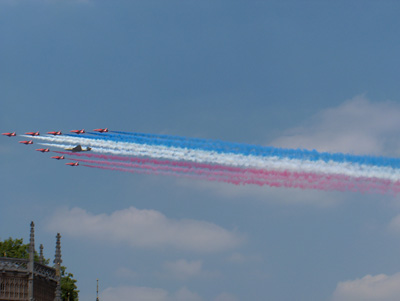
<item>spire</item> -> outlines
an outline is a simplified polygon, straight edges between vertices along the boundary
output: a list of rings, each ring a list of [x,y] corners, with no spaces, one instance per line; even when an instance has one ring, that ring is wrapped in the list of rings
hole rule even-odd
[[[56,273],[57,279],[58,277],[57,284],[55,298],[54,300],[57,301],[61,301],[61,265],[62,261],[61,256],[61,245],[60,240],[61,236],[60,233],[57,233],[56,239],[56,249],[54,262],[55,264]]]
[[[43,244],[40,244],[40,251],[39,260],[42,265],[44,263],[43,248]]]
[[[33,221],[32,221],[30,225],[31,227],[30,232],[30,236],[29,253],[29,260],[33,262],[34,258],[35,246],[34,227],[35,225]]]
[[[28,300],[33,301],[34,301],[33,293],[34,289],[33,286],[34,272],[33,274],[34,268],[34,260],[35,248],[34,229],[35,223],[32,221],[30,225],[30,234],[29,253],[29,257],[28,270],[29,274],[28,285]]]
[[[61,237],[60,233],[57,233],[56,239],[56,249],[54,262],[57,270],[57,265],[59,268],[62,262],[61,255],[61,245],[60,241]]]

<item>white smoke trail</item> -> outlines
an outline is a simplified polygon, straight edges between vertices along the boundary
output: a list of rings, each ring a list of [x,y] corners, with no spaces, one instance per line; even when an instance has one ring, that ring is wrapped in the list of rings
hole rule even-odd
[[[125,155],[141,157],[147,157],[180,161],[190,161],[200,163],[208,163],[238,167],[277,170],[299,171],[304,172],[328,174],[338,174],[356,177],[362,177],[386,179],[392,181],[400,181],[400,170],[390,167],[365,165],[361,164],[345,162],[334,162],[316,161],[282,158],[272,156],[268,157],[226,153],[221,153],[196,149],[190,149],[164,146],[160,145],[152,145],[123,142],[118,142],[106,140],[77,137],[61,136],[54,137],[46,136],[40,136],[30,137],[31,138],[49,142],[62,143],[68,143],[68,145],[62,144],[47,144],[45,145],[66,148],[79,144],[92,147],[92,151],[100,153],[106,153],[118,155]]]

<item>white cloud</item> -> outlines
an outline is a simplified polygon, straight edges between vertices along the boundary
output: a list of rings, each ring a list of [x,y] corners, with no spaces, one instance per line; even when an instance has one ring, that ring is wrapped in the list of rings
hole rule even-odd
[[[338,152],[375,155],[400,156],[400,108],[400,104],[391,101],[371,102],[364,96],[358,96],[336,107],[322,110],[302,125],[288,130],[280,137],[266,144],[277,147],[315,149],[319,151]],[[202,182],[198,181],[196,185],[200,190],[208,189],[226,198],[237,199],[245,197],[287,204],[307,204],[325,207],[335,205],[339,201],[352,197],[355,193],[349,192],[302,190],[298,188],[286,188],[260,187],[252,185],[241,186],[219,183]],[[193,182],[189,183],[182,179],[180,184],[193,186]]]
[[[375,300],[384,301],[395,301],[399,300],[400,292],[400,273],[397,273],[391,276],[388,276],[384,274],[380,274],[375,276],[367,275],[360,279],[351,280],[343,282],[339,282],[333,295],[332,301],[371,301]]]
[[[337,107],[323,110],[305,124],[296,128],[290,129],[281,137],[272,141],[270,145],[278,147],[315,149],[319,151],[340,152],[348,152],[358,154],[393,155],[400,155],[400,140],[398,139],[400,132],[400,105],[394,102],[388,101],[384,101],[375,103],[371,102],[364,96],[358,96]]]
[[[188,261],[184,259],[181,259],[177,261],[169,261],[164,263],[164,268],[167,270],[168,274],[178,278],[184,279],[198,275],[202,272],[202,261],[198,260],[199,261]]]
[[[111,287],[106,289],[102,292],[100,296],[100,300],[107,301],[130,301],[134,300],[149,301],[200,301],[203,299],[198,295],[190,291],[186,288],[181,288],[180,290],[173,294],[168,293],[166,290],[157,288],[139,287],[127,286],[122,287]]]
[[[66,209],[62,209],[56,212],[50,219],[48,223],[48,227],[68,235],[101,241],[107,241],[115,243],[127,243],[133,247],[145,247],[149,248],[165,246],[185,250],[204,252],[211,252],[220,251],[233,248],[239,245],[242,241],[241,236],[235,232],[228,231],[214,224],[209,222],[186,219],[178,220],[170,219],[158,211],[152,210],[142,210],[131,207],[130,208],[113,212],[109,215],[105,214],[94,215],[81,208]]]

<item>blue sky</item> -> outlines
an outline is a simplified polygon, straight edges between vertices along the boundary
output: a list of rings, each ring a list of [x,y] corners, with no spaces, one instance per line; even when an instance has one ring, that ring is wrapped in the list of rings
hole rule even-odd
[[[376,155],[399,156],[400,100],[399,72],[400,68],[399,2],[392,1],[195,1],[0,0],[0,131],[38,131],[107,128],[115,130],[177,135],[267,145]],[[228,185],[150,175],[137,175],[81,168],[68,168],[12,138],[2,137],[0,141],[0,238],[21,237],[28,241],[30,220],[36,221],[36,242],[45,244],[45,256],[53,258],[56,232],[61,232],[63,262],[78,280],[81,300],[94,300],[97,278],[100,278],[101,300],[129,300],[146,298],[153,301],[202,300],[225,301],[249,300],[395,300],[400,293],[400,266],[397,259],[400,248],[400,198],[392,196]]]

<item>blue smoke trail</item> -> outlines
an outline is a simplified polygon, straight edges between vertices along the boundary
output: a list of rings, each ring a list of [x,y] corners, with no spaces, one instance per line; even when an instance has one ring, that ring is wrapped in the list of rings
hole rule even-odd
[[[274,157],[292,159],[316,161],[321,160],[325,162],[352,163],[389,167],[396,168],[400,168],[400,159],[396,158],[379,157],[375,156],[364,156],[338,153],[318,152],[315,150],[291,149],[279,148],[227,142],[215,140],[197,139],[187,139],[183,137],[163,135],[136,134],[132,133],[120,132],[116,134],[110,133],[100,133],[91,132],[87,134],[81,134],[79,137],[100,140],[133,143],[151,145],[160,145],[168,147],[172,147],[202,150],[219,153],[227,153],[258,156],[265,157]],[[66,134],[66,136],[78,137],[77,135]]]

